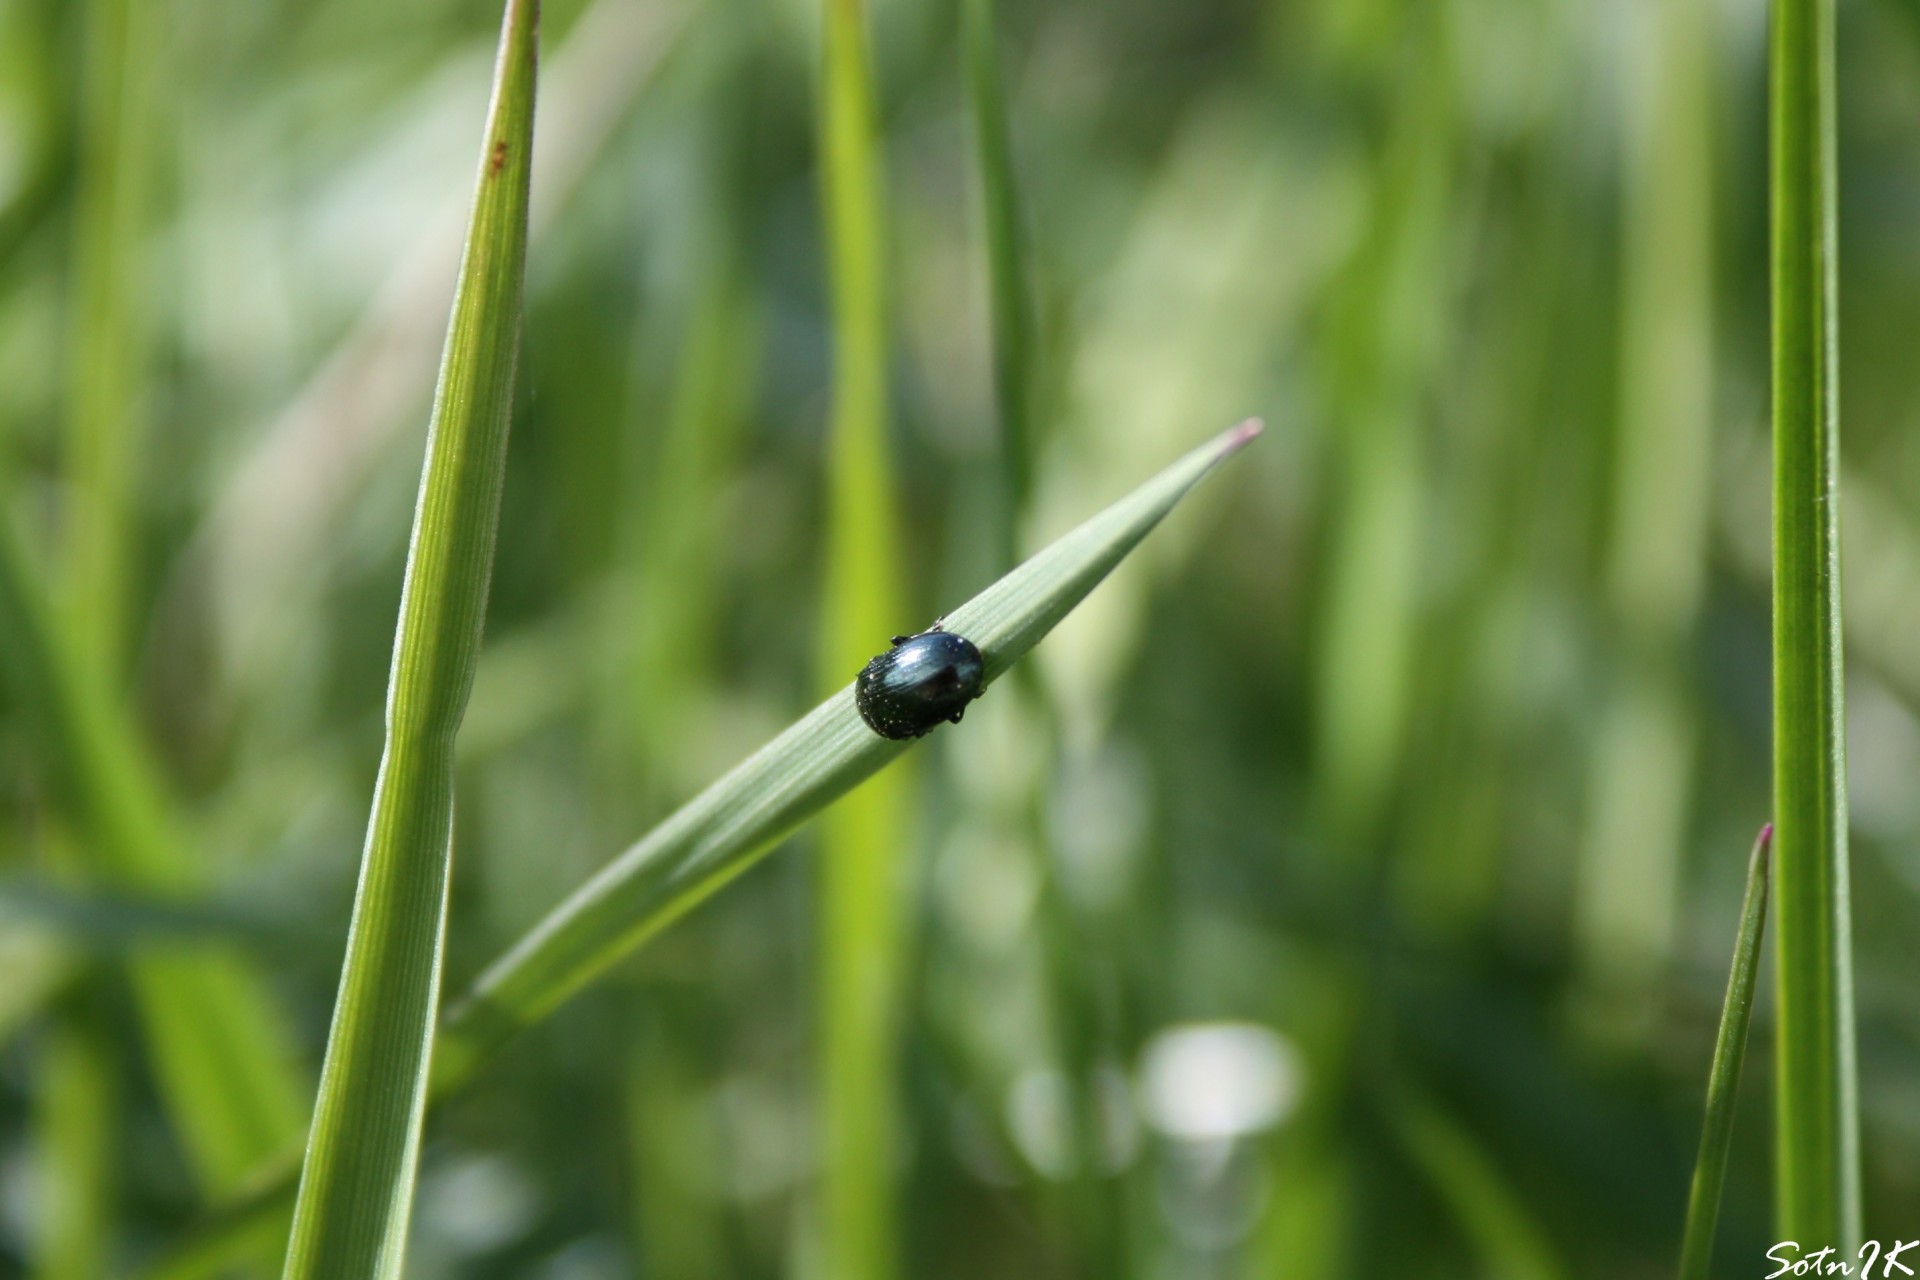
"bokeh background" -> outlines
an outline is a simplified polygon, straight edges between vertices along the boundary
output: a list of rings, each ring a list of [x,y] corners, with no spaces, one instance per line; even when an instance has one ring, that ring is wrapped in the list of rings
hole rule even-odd
[[[1249,412],[1270,425],[1009,681],[908,765],[892,1152],[901,1275],[917,1277],[1657,1276],[1672,1265],[1748,848],[1768,809],[1764,5],[1758,0],[1031,0],[1002,9],[1000,39],[1035,294],[1033,492],[1017,524],[1035,546]],[[290,1063],[297,1134],[323,1047],[374,772],[400,569],[498,18],[493,1],[10,0],[0,7],[0,506],[70,631],[62,660],[125,714],[127,757],[157,785],[131,822],[167,825],[188,869],[164,887],[88,850],[18,676],[0,697],[0,1276],[133,1275],[245,1179],[191,1147],[144,1028],[142,959],[209,946],[238,958]],[[462,748],[447,989],[454,990],[612,854],[815,702],[831,340],[815,147],[819,12],[801,0],[548,0],[523,371],[486,646]],[[429,1122],[409,1276],[579,1280],[817,1275],[819,956],[863,939],[823,937],[806,833],[531,1034]],[[1852,794],[1869,1237],[1920,1228],[1920,386],[1920,7],[1906,0],[1839,4],[1841,309]],[[993,394],[980,185],[953,0],[878,0],[871,15],[886,164],[896,556],[914,630],[1001,571],[1005,468]],[[1769,1014],[1763,997],[1739,1120],[1720,1257],[1746,1275],[1769,1244]]]

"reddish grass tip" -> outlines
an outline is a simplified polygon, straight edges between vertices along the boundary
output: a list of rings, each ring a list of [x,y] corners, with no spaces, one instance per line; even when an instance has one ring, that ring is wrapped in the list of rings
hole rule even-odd
[[[1259,417],[1249,417],[1228,431],[1224,436],[1223,452],[1231,452],[1240,448],[1261,434],[1264,429],[1264,422]]]

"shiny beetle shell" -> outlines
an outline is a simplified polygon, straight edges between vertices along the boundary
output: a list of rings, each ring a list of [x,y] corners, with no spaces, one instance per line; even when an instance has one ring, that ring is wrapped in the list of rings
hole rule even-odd
[[[855,686],[856,705],[865,723],[882,737],[899,740],[921,737],[942,722],[959,723],[966,705],[982,693],[985,661],[972,641],[937,629],[893,639],[893,647],[872,659],[858,675]]]

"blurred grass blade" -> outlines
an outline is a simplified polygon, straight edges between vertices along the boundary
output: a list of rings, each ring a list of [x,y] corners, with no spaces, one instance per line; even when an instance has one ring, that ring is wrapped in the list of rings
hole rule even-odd
[[[910,744],[879,738],[859,718],[849,684],[667,819],[584,885],[483,973],[471,989],[448,1009],[436,1055],[436,1084],[443,1089],[457,1084],[480,1057],[514,1033],[543,1017],[627,954],[752,865],[773,843],[902,754]],[[1255,437],[1260,425],[1250,420],[1188,454],[1127,496],[1067,534],[945,617],[947,629],[968,636],[982,649],[989,683],[1005,673],[1106,576],[1211,467]]]
[[[1772,14],[1770,87],[1773,455],[1774,476],[1773,707],[1775,819],[1778,875],[1777,940],[1778,1000],[1776,1098],[1777,1236],[1830,1244],[1849,1257],[1861,1230],[1852,983],[1839,545],[1833,0],[1776,0]]]
[[[78,179],[71,321],[67,476],[71,494],[66,588],[71,637],[116,687],[125,655],[128,569],[137,499],[139,413],[144,369],[141,306],[146,276],[142,255],[154,156],[155,81],[164,28],[159,7],[136,0],[90,0],[85,7],[86,56],[83,130]]]
[[[120,1115],[119,1082],[114,1078],[111,1023],[91,1007],[67,1010],[49,1035],[40,1057],[37,1083],[41,1172],[45,1207],[33,1253],[32,1280],[96,1280],[111,1274],[110,1261],[116,1236],[112,1226],[117,1176],[115,1147]]]
[[[784,836],[894,760],[911,744],[879,738],[858,717],[850,684],[673,814],[598,873],[529,932],[447,1008],[433,1055],[434,1097],[456,1091],[487,1056],[514,1034],[536,1023],[627,955],[753,865]],[[972,639],[983,650],[988,683],[998,679],[1058,623],[1122,560],[1212,467],[1256,437],[1261,425],[1251,419],[1183,457],[1125,498],[1095,515],[946,616],[948,628]],[[183,1280],[204,1275],[230,1248],[230,1240],[284,1203],[295,1172],[287,1165],[263,1164],[246,1193],[223,1207],[146,1274],[149,1280]]]
[[[316,576],[308,571],[341,527],[342,511],[363,491],[368,474],[432,392],[432,360],[444,336],[447,296],[459,270],[466,210],[457,194],[425,216],[420,234],[396,254],[393,273],[364,311],[248,446],[245,455],[220,482],[218,493],[177,561],[162,597],[162,613],[189,611],[204,588],[210,595],[226,679],[205,692],[229,704],[284,676],[277,657],[322,611],[310,596]],[[529,243],[541,244],[589,175],[604,172],[607,150],[684,37],[689,6],[669,0],[639,5],[629,0],[597,0],[578,15],[549,57],[537,128],[539,164],[530,216]]]
[[[1685,694],[1692,639],[1707,580],[1713,414],[1713,192],[1716,73],[1713,16],[1706,0],[1674,0],[1665,4],[1622,9],[1645,56],[1630,60],[1623,164],[1621,354],[1605,601],[1621,655],[1595,721],[1575,926],[1580,960],[1608,1023],[1643,1035],[1657,1012],[1643,994],[1668,963],[1678,922],[1679,889],[1697,754],[1698,720]]]
[[[309,1138],[285,1274],[291,1280],[399,1275],[412,1199],[439,985],[451,851],[455,741],[479,649],[498,518],[518,352],[526,252],[538,14],[538,0],[508,0],[468,237],[434,405],[400,608],[387,705],[387,733],[313,1126]]]
[[[1015,562],[1015,527],[1029,503],[1035,447],[1033,436],[1033,360],[1035,341],[1033,306],[1010,133],[1006,115],[994,0],[965,0],[962,16],[967,78],[973,116],[988,265],[993,367],[1001,436],[1000,459],[1005,480],[1005,565]]]
[[[900,543],[886,439],[888,360],[883,193],[864,0],[829,0],[825,7],[821,99],[821,183],[830,272],[833,355],[832,417],[827,437],[825,574],[819,652],[821,689],[833,690],[903,626],[896,549]],[[822,1169],[818,1223],[821,1273],[849,1280],[886,1280],[895,1270],[893,1174],[896,1162],[895,1028],[907,906],[902,878],[906,849],[906,778],[896,772],[849,796],[823,818],[818,859],[818,1096]]]
[[[1467,1240],[1481,1256],[1478,1273],[1499,1280],[1560,1280],[1568,1274],[1542,1228],[1473,1134],[1429,1099],[1405,1090],[1389,1102],[1390,1116],[1411,1159],[1424,1172],[1453,1215]]]
[[[1456,172],[1462,125],[1453,70],[1456,19],[1446,6],[1416,6],[1409,12],[1420,33],[1418,62],[1393,84],[1391,126],[1373,173],[1372,205],[1330,318],[1331,474],[1339,490],[1328,503],[1328,587],[1318,619],[1315,746],[1330,823],[1356,854],[1371,857],[1404,751],[1419,642],[1421,563],[1429,485],[1423,400],[1445,350],[1447,300],[1458,272],[1449,237],[1460,199]]]
[[[1732,966],[1711,1064],[1701,1142],[1691,1185],[1678,1280],[1705,1280],[1709,1276],[1713,1240],[1722,1198],[1732,1133],[1732,1124],[1756,989],[1771,874],[1770,857],[1773,826],[1764,826],[1752,852]]]
[[[73,849],[85,858],[83,874],[171,899],[190,899],[197,890],[197,866],[126,717],[72,650],[55,643],[50,610],[8,526],[0,520],[0,685],[17,705],[56,809],[74,831]],[[299,1131],[302,1092],[266,993],[227,947],[184,944],[138,950],[128,960],[133,986],[161,1094],[202,1188],[215,1195],[229,1194],[258,1162],[285,1148]]]

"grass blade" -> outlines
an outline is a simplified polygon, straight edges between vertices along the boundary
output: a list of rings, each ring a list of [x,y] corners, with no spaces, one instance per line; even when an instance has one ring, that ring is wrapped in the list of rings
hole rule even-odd
[[[138,0],[94,0],[86,6],[87,52],[84,137],[78,180],[72,318],[68,477],[72,488],[67,602],[76,641],[117,680],[123,658],[138,456],[138,425],[142,380],[142,250],[155,145],[153,138],[157,9]]]
[[[1480,1273],[1503,1280],[1560,1280],[1568,1274],[1544,1230],[1508,1178],[1470,1130],[1428,1098],[1408,1088],[1389,1100],[1389,1116],[1410,1159],[1420,1168],[1453,1215],[1465,1239],[1477,1251],[1481,1262]]]
[[[412,1198],[438,997],[451,852],[455,739],[480,645],[505,466],[524,288],[538,17],[538,0],[508,0],[468,237],[431,422],[400,608],[387,706],[387,733],[321,1084],[301,1181],[285,1275],[291,1279],[399,1275]]]
[[[1623,161],[1621,357],[1605,604],[1622,649],[1593,732],[1576,923],[1581,962],[1594,988],[1591,1003],[1608,1030],[1644,1035],[1656,1007],[1643,996],[1671,955],[1698,746],[1697,719],[1685,695],[1690,646],[1707,582],[1713,414],[1713,187],[1715,71],[1712,14],[1699,0],[1631,10],[1636,47],[1646,52],[1632,63]]]
[[[496,961],[446,1010],[433,1055],[433,1096],[455,1092],[505,1040],[532,1025],[758,861],[786,835],[901,755],[911,743],[881,739],[860,720],[849,684],[665,820],[599,872]],[[988,684],[1002,676],[1110,573],[1213,466],[1251,441],[1262,428],[1251,419],[1186,455],[1122,499],[1074,529],[947,615],[947,627],[974,640],[983,652]],[[246,1195],[225,1206],[147,1274],[150,1280],[203,1275],[231,1238],[282,1204],[293,1180],[290,1167],[262,1167]]]
[[[1691,1186],[1679,1271],[1679,1280],[1707,1280],[1728,1160],[1734,1112],[1753,1007],[1770,884],[1770,855],[1773,826],[1763,827],[1752,852],[1730,976],[1712,1058],[1701,1142]]]
[[[110,1274],[116,1192],[115,1147],[119,1129],[120,1087],[114,1076],[110,1025],[91,1008],[68,1010],[50,1034],[40,1063],[39,1132],[47,1208],[42,1236],[34,1250],[33,1280],[90,1280]]]
[[[1000,62],[994,0],[967,0],[962,13],[966,68],[974,124],[988,265],[993,366],[1001,437],[1001,457],[1007,491],[1005,563],[1014,563],[1013,528],[1026,508],[1032,484],[1034,312]]]
[[[1774,478],[1774,782],[1778,880],[1776,1133],[1778,1235],[1829,1244],[1850,1255],[1861,1228],[1852,987],[1839,548],[1833,0],[1775,0],[1771,36],[1771,168],[1772,374]]]
[[[878,738],[859,718],[850,683],[671,816],[600,872],[499,958],[448,1011],[436,1056],[436,1085],[451,1088],[493,1047],[538,1020],[619,960],[756,862],[775,842],[902,754],[910,744]],[[946,617],[946,627],[971,639],[982,649],[989,684],[1003,675],[1107,575],[1210,468],[1258,435],[1259,423],[1249,421],[1186,455],[1127,496],[1056,541]]]
[[[128,720],[80,656],[56,642],[51,609],[5,522],[0,521],[0,684],[16,703],[56,810],[75,833],[74,849],[86,857],[85,874],[168,899],[190,899],[198,888],[194,859]],[[228,1195],[258,1162],[285,1148],[299,1131],[302,1093],[266,993],[231,951],[211,943],[138,950],[129,960],[131,980],[159,1087],[201,1187],[215,1195]]]
[[[864,0],[831,0],[826,4],[821,99],[821,179],[830,273],[834,356],[832,418],[828,433],[826,567],[820,643],[821,687],[831,691],[900,628],[898,530],[886,439],[888,358],[883,188]],[[819,851],[818,1100],[822,1141],[819,1222],[822,1273],[852,1280],[883,1280],[894,1273],[895,1025],[907,909],[903,888],[906,777],[896,772],[842,800],[823,820]]]

